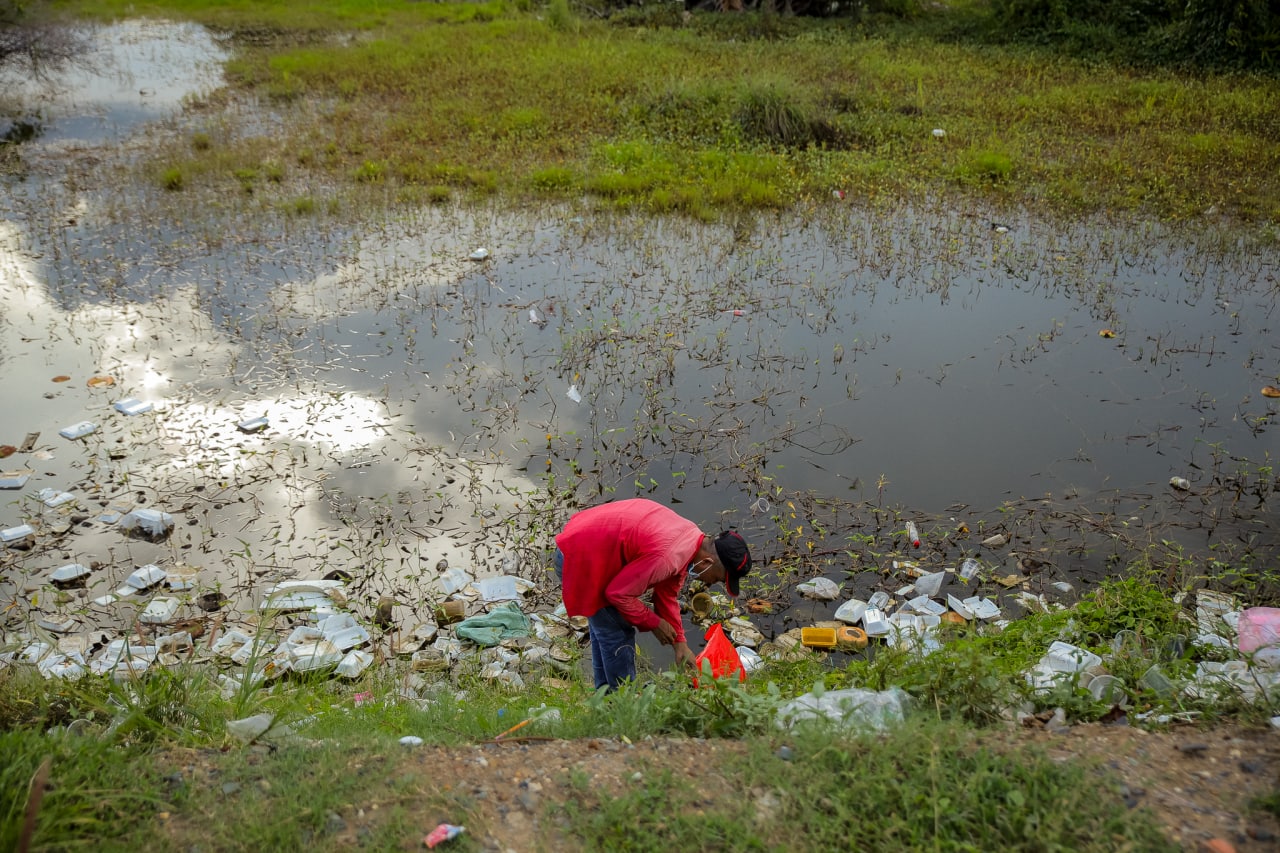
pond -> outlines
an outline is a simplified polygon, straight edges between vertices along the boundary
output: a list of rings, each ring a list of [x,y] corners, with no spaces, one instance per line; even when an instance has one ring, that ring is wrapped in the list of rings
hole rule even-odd
[[[128,606],[90,604],[145,562],[198,567],[206,584],[243,592],[233,606],[247,612],[263,582],[349,572],[363,608],[392,593],[404,620],[421,614],[443,559],[482,575],[502,570],[516,554],[525,577],[543,578],[548,540],[573,507],[636,494],[671,504],[709,532],[738,525],[766,569],[748,591],[781,605],[774,628],[829,618],[831,604],[795,603],[794,581],[826,573],[850,595],[903,586],[894,558],[952,570],[963,556],[979,556],[988,581],[1036,567],[1019,585],[1058,601],[1114,572],[1154,547],[1171,579],[1264,566],[1276,554],[1275,401],[1260,390],[1280,383],[1278,250],[1139,222],[1060,222],[906,204],[865,207],[832,197],[800,210],[712,224],[604,213],[582,206],[390,206],[381,214],[296,216],[281,208],[163,190],[127,169],[127,162],[167,135],[191,131],[177,106],[217,85],[218,44],[192,28],[153,24],[100,34],[108,44],[127,44],[128,72],[80,72],[64,81],[41,136],[25,144],[26,176],[9,178],[0,212],[0,443],[20,448],[0,468],[30,475],[22,487],[0,492],[0,529],[32,522],[40,534],[31,550],[6,549],[0,565],[11,620],[47,610],[128,621]],[[127,538],[99,515],[118,502],[171,512],[176,530],[160,543]],[[71,597],[41,596],[49,571],[68,562],[99,565],[88,588]],[[38,496],[43,488],[75,493],[78,503],[50,508]],[[57,432],[86,419],[98,430],[74,441]],[[128,397],[153,407],[129,416],[112,407]],[[919,551],[904,542],[907,519],[924,534]],[[236,425],[261,416],[268,428],[246,433]],[[983,547],[993,533],[1011,536],[1008,547]],[[273,117],[240,116],[268,128]]]

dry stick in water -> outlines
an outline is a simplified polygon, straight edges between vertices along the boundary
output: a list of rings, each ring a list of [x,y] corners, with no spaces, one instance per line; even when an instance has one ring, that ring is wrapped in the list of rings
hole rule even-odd
[[[37,770],[32,781],[28,800],[23,828],[17,848],[20,853],[28,853],[36,825],[36,821],[38,813],[51,770],[51,757],[46,756]]]

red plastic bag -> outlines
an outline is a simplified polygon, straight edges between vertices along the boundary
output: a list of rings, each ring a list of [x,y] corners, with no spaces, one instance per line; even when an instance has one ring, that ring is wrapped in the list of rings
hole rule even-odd
[[[739,682],[745,681],[747,676],[736,649],[725,634],[721,623],[716,623],[705,633],[706,646],[696,657],[694,662],[696,671],[693,681],[694,688],[699,686],[698,675],[703,672],[703,661],[709,662],[712,678],[717,679],[737,673]]]

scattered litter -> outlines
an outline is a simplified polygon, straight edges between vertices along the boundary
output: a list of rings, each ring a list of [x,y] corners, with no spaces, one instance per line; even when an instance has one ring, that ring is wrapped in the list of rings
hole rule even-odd
[[[803,720],[826,719],[843,725],[880,731],[889,726],[902,722],[908,697],[900,688],[893,687],[885,691],[875,691],[855,688],[807,693],[780,706],[778,713],[778,725],[783,728],[788,728]]]
[[[98,517],[98,520],[108,525],[115,524],[128,512],[133,508],[134,504],[132,500],[125,498],[118,498],[111,501],[108,505]]]
[[[967,558],[961,562],[958,572],[959,577],[966,582],[972,579],[977,575],[981,568],[980,563],[975,559],[971,558]]]
[[[147,624],[167,624],[173,620],[181,603],[179,599],[171,597],[157,597],[152,600],[138,617],[140,622]]]
[[[251,742],[269,730],[274,721],[274,715],[263,713],[225,723],[228,734],[245,743]]]
[[[59,430],[60,435],[70,440],[80,439],[96,431],[98,427],[95,423],[88,421],[82,421]]]
[[[50,580],[58,584],[71,584],[89,575],[91,570],[88,567],[78,563],[68,563],[54,570],[50,575]]]
[[[833,600],[839,596],[839,586],[826,577],[819,577],[800,584],[796,587],[796,591],[803,596],[820,600]]]
[[[196,579],[199,573],[199,569],[185,565],[176,565],[168,570],[166,580],[169,589],[175,591],[182,591],[194,589],[196,585]]]
[[[1098,332],[1099,336],[1108,339],[1115,338],[1117,333],[1113,330],[1108,328],[1104,328]]]
[[[572,384],[566,393],[566,396],[575,403],[581,403],[583,398],[576,384]]]
[[[990,621],[998,618],[1001,614],[999,606],[994,602],[989,599],[977,596],[973,596],[963,600],[963,605],[971,611],[976,619],[986,621]]]
[[[132,398],[127,398],[113,404],[113,408],[120,413],[131,416],[151,412],[154,408],[154,404],[150,402],[145,402]]]
[[[26,484],[30,477],[32,472],[28,471],[12,471],[0,473],[0,489],[12,490],[22,488]]]
[[[125,578],[126,587],[136,590],[145,590],[161,582],[166,576],[166,572],[155,564],[147,564],[137,569]]]
[[[488,613],[471,617],[459,623],[454,631],[458,638],[468,640],[481,646],[494,646],[504,640],[520,637],[528,637],[532,630],[531,622],[514,602],[506,602],[495,607]]]
[[[476,262],[487,260],[490,256],[489,249],[481,247],[474,250],[468,255],[468,259]]]
[[[1007,534],[1002,533],[995,534],[984,539],[981,544],[987,548],[996,549],[1003,547],[1009,543],[1010,538]]]
[[[803,627],[801,631],[801,641],[803,645],[810,648],[829,649],[836,648],[836,632],[834,628]]]
[[[517,586],[518,578],[508,575],[500,575],[475,580],[470,586],[477,592],[484,602],[494,602],[518,600],[521,596]]]
[[[345,655],[334,670],[338,675],[349,678],[354,678],[358,676],[373,663],[374,657],[370,652],[359,650],[352,650]]]
[[[114,377],[107,375],[96,375],[89,378],[86,382],[87,387],[93,388],[106,387],[111,387],[115,385],[115,381]]]
[[[936,128],[932,130],[932,135],[936,138],[944,138],[946,135],[946,131],[941,128]]]
[[[1237,624],[1238,640],[1238,649],[1244,653],[1252,653],[1264,648],[1280,646],[1280,608],[1254,607],[1242,610]]]
[[[29,539],[35,535],[35,530],[29,523],[20,525],[0,530],[0,542],[10,547],[18,547],[25,543]]]
[[[868,598],[868,609],[875,609],[884,610],[891,602],[891,598],[888,593],[881,591],[876,591]]]
[[[343,652],[334,644],[325,639],[297,645],[288,651],[293,670],[299,672],[309,672],[336,665],[344,658]]]
[[[257,433],[267,428],[269,421],[267,417],[263,416],[238,422],[236,426],[239,431],[248,434]]]
[[[40,627],[51,632],[63,634],[72,632],[77,628],[77,621],[72,617],[66,617],[58,618],[49,616],[47,617],[41,617],[36,620],[36,624]]]
[[[529,309],[529,322],[540,327],[545,326],[547,322],[546,318],[542,316],[535,306]]]
[[[921,595],[930,597],[938,595],[946,576],[946,572],[938,572],[924,575],[915,582],[915,591]]]
[[[917,527],[913,521],[907,521],[905,527],[907,538],[913,547],[918,549],[921,545],[921,539]]]
[[[974,619],[974,611],[954,595],[948,594],[947,599],[948,604],[951,610],[966,620]]]
[[[171,531],[174,525],[173,515],[158,510],[147,508],[140,508],[129,511],[119,521],[119,528],[127,534],[137,536],[155,541],[165,538]]]
[[[1058,581],[1051,584],[1052,587],[1063,594],[1072,594],[1075,590],[1073,585],[1064,581]]]
[[[47,507],[54,508],[69,503],[77,501],[76,495],[70,492],[59,491],[52,488],[45,488],[37,492],[37,498],[41,500]]]
[[[1172,487],[1180,491],[1188,491],[1191,487],[1190,481],[1185,478],[1175,476],[1170,479],[1169,484]]]
[[[424,839],[425,846],[429,848],[433,848],[442,843],[453,839],[465,832],[466,827],[441,823],[430,832]]]
[[[737,650],[742,669],[749,674],[758,670],[764,665],[764,661],[758,652],[751,648],[743,647],[738,647]]]
[[[1268,385],[1262,388],[1260,392],[1264,397],[1273,398],[1280,398],[1280,389],[1274,386]]]
[[[842,604],[835,612],[834,619],[851,624],[856,624],[861,621],[864,614],[868,606],[866,602],[856,599],[852,599]]]
[[[411,735],[407,735],[399,739],[399,743],[404,746],[414,747],[423,745],[424,741],[421,737]]]
[[[837,189],[832,191],[833,198],[837,200],[842,200],[846,198],[846,193],[842,190]]]
[[[891,627],[884,614],[880,609],[869,608],[864,612],[863,619],[863,628],[869,637],[884,636],[890,632]]]

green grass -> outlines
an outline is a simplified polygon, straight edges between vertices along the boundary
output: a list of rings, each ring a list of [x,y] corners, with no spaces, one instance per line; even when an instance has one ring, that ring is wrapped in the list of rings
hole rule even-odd
[[[942,648],[924,657],[881,646],[876,653],[839,668],[820,656],[770,664],[742,686],[726,682],[695,692],[678,672],[660,672],[610,695],[595,694],[583,679],[551,669],[526,673],[527,688],[511,693],[480,677],[478,663],[462,663],[449,675],[422,676],[421,702],[400,701],[401,678],[385,667],[356,680],[294,679],[224,697],[201,668],[158,671],[121,685],[102,678],[46,682],[32,671],[0,670],[0,839],[12,846],[22,825],[31,779],[48,755],[54,784],[41,808],[37,850],[93,845],[122,850],[143,837],[157,850],[200,842],[215,848],[308,849],[345,844],[340,834],[357,809],[378,806],[363,843],[379,848],[396,846],[423,830],[424,812],[484,821],[484,808],[464,787],[436,777],[397,742],[407,732],[444,746],[464,746],[492,739],[543,706],[559,709],[560,720],[535,720],[522,733],[559,739],[689,737],[747,741],[699,771],[701,778],[724,780],[695,789],[659,762],[623,788],[604,788],[569,772],[561,782],[575,788],[549,827],[589,849],[982,849],[1171,850],[1146,813],[1126,808],[1097,769],[1050,760],[1000,735],[1010,710],[1029,700],[1037,708],[1064,707],[1072,720],[1095,719],[1111,707],[1068,685],[1047,694],[1030,694],[1022,673],[1058,638],[1102,653],[1109,671],[1126,677],[1132,710],[1199,711],[1202,719],[1264,724],[1271,706],[1232,699],[1161,698],[1137,686],[1137,677],[1156,660],[1177,678],[1207,651],[1190,646],[1186,659],[1168,657],[1165,640],[1182,631],[1179,609],[1147,573],[1105,582],[1070,611],[1027,616],[996,635],[966,629],[946,636]],[[911,698],[906,723],[878,736],[860,736],[812,721],[783,732],[776,725],[778,704],[819,687],[881,690],[900,686]],[[245,746],[226,734],[226,722],[256,713],[274,714],[273,750]],[[1131,650],[1112,656],[1111,637],[1131,631]],[[1253,807],[1268,812],[1275,804],[1264,797]],[[77,719],[85,734],[65,731]]]
[[[288,123],[271,152],[259,142],[230,142],[233,152],[194,145],[196,159],[238,157],[243,168],[309,151],[305,170],[350,182],[457,183],[429,178],[436,169],[489,176],[472,185],[475,195],[584,192],[606,206],[661,211],[787,207],[828,197],[833,187],[864,197],[942,193],[1075,212],[1126,210],[1185,220],[1210,209],[1251,220],[1280,219],[1280,115],[1268,107],[1280,97],[1280,82],[1273,78],[1222,74],[1197,77],[1087,63],[1018,48],[933,40],[918,29],[853,30],[839,21],[790,21],[770,38],[726,37],[716,16],[696,16],[689,25],[637,28],[587,20],[568,27],[561,9],[544,21],[503,5],[346,2],[217,3],[174,0],[168,3],[102,5],[95,14],[181,14],[250,34],[269,29],[272,39],[246,39],[228,67],[232,84],[286,104],[313,98],[330,105],[320,116]],[[749,175],[724,175],[722,157],[746,158],[755,164]],[[359,40],[321,41],[318,30],[360,31]],[[191,170],[187,182],[223,180],[223,169]],[[623,164],[608,156],[611,149],[641,153]]]

